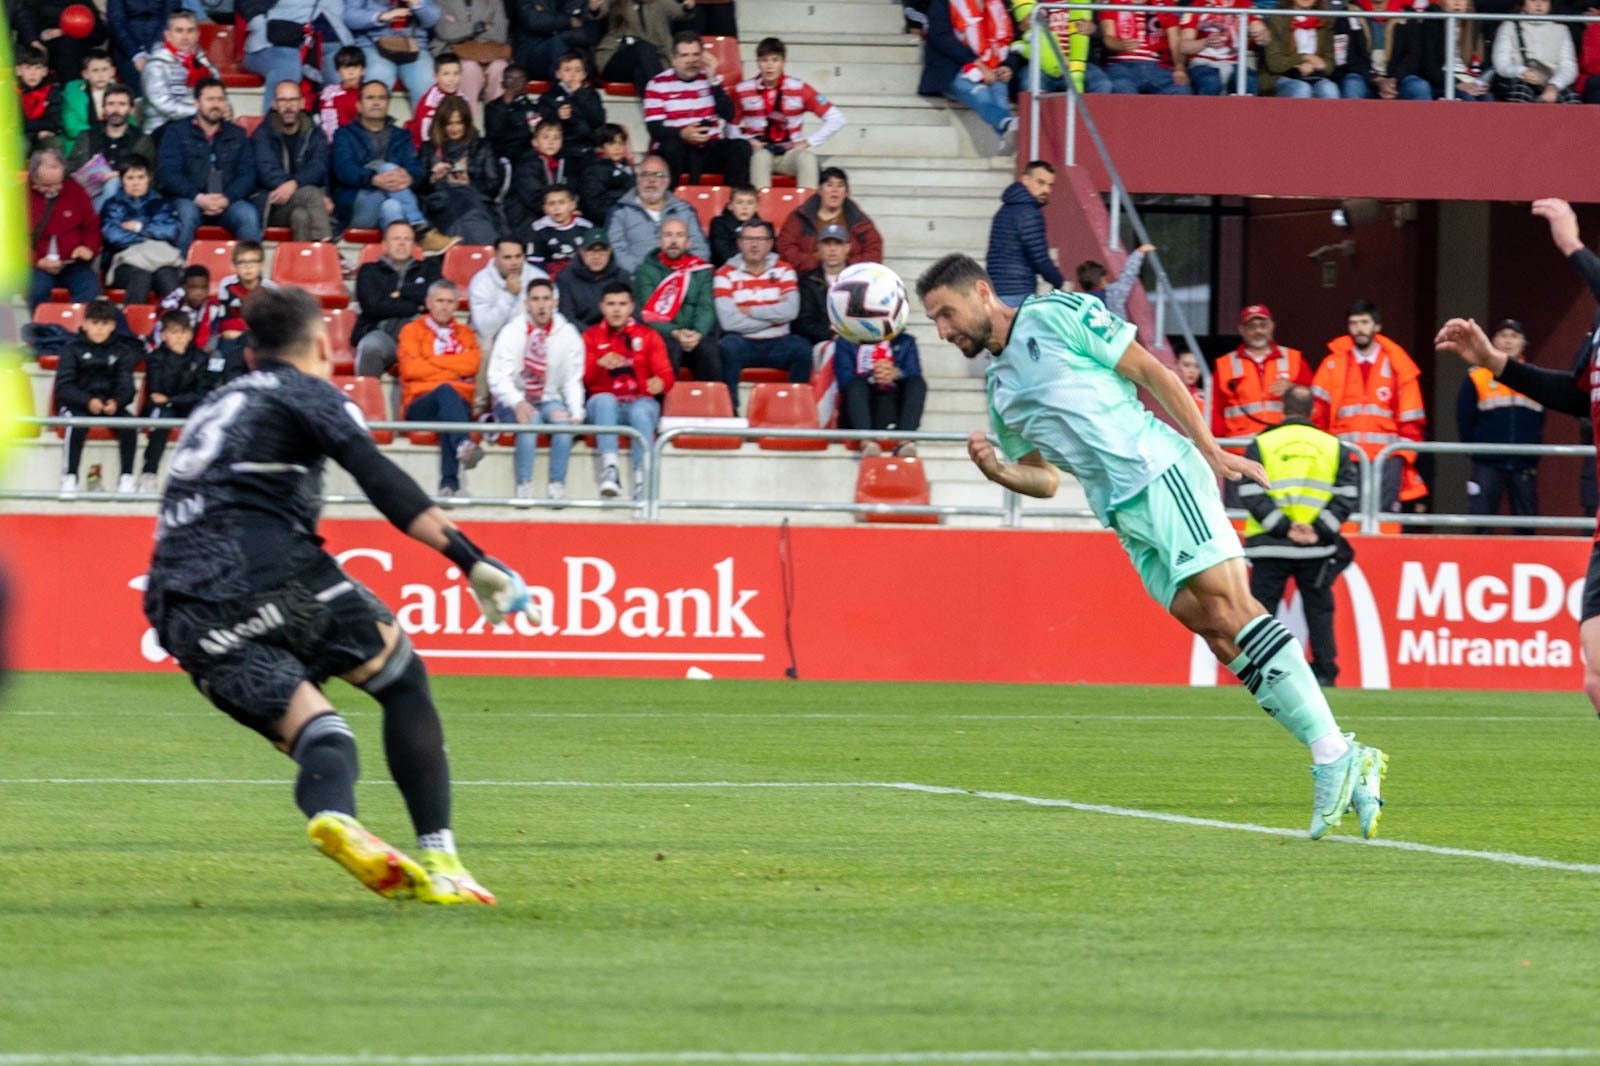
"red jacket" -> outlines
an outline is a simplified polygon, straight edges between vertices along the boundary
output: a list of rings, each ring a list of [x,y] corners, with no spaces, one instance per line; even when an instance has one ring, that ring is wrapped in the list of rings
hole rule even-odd
[[[30,225],[37,233],[32,258],[35,263],[46,256],[51,237],[55,237],[60,258],[65,262],[75,248],[82,246],[97,254],[101,251],[100,222],[89,196],[78,182],[68,177],[64,182],[44,225],[40,225],[51,202],[34,190],[29,191]]]
[[[588,396],[611,391],[620,400],[629,400],[649,394],[645,385],[650,377],[659,377],[664,385],[658,399],[673,387],[675,380],[665,345],[657,331],[631,320],[620,330],[613,330],[604,320],[583,333],[585,353],[584,389]],[[613,369],[600,367],[598,360],[609,353],[622,354],[627,365]]]

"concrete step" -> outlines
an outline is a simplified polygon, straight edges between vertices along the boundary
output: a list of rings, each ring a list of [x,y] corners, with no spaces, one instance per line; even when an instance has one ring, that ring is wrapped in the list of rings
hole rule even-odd
[[[831,162],[836,158],[848,171],[856,158],[871,160],[884,156],[906,153],[927,153],[945,157],[958,156],[972,151],[958,129],[948,122],[933,124],[907,124],[883,113],[877,121],[861,121],[852,116],[846,127],[823,145],[819,153]]]
[[[886,247],[910,253],[912,249],[936,249],[939,255],[954,251],[965,251],[981,259],[987,244],[991,218],[984,215],[953,216],[931,211],[926,214],[910,214],[918,209],[916,205],[891,200],[876,204],[871,216],[884,236]]]
[[[775,35],[785,37],[809,34],[858,34],[900,35],[905,25],[901,6],[882,2],[846,3],[827,0],[763,0],[757,4],[742,5],[740,13],[741,37],[757,40],[762,36]]]
[[[920,60],[906,62],[898,49],[879,48],[862,50],[882,54],[850,61],[831,55],[819,55],[813,59],[797,58],[791,53],[786,68],[788,73],[810,83],[827,96],[847,88],[853,93],[881,95],[888,97],[915,96],[920,75]]]

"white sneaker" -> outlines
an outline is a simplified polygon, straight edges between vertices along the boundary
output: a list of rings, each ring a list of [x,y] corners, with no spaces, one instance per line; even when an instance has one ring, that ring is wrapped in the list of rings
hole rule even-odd
[[[158,490],[158,482],[157,475],[153,473],[145,473],[140,476],[139,483],[139,492],[155,494]]]
[[[912,441],[903,441],[895,450],[895,456],[902,458],[915,458],[918,454],[918,448],[916,442]]]
[[[514,496],[518,506],[530,506],[534,498],[534,486],[532,481],[518,483],[515,487]]]
[[[126,495],[131,495],[135,493],[136,489],[136,483],[133,474],[124,473],[119,476],[116,493]]]
[[[483,458],[484,451],[481,445],[469,436],[458,446],[457,457],[462,469],[471,471]]]
[[[564,501],[565,497],[565,487],[563,482],[556,481],[548,483],[547,490],[547,498],[553,501]]]
[[[881,456],[882,452],[882,447],[877,441],[868,441],[862,445],[860,452],[861,458],[875,458]]]
[[[79,484],[77,475],[65,475],[62,480],[60,488],[60,498],[67,499],[75,498],[78,492]]]
[[[614,498],[620,495],[620,482],[617,467],[613,465],[606,465],[603,469],[599,489],[600,494],[602,498]]]

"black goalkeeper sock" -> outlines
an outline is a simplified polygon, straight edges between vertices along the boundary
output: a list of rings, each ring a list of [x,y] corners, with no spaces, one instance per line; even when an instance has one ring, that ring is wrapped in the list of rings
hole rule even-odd
[[[296,802],[308,819],[326,810],[356,816],[354,786],[359,774],[359,759],[354,735],[338,712],[328,711],[313,718],[302,727],[295,741],[291,754],[300,767],[295,789]]]
[[[441,723],[432,699],[426,669],[407,642],[401,641],[382,670],[361,687],[379,701],[384,711],[383,730],[384,748],[389,770],[405,801],[418,837],[449,829],[451,811],[450,777]]]

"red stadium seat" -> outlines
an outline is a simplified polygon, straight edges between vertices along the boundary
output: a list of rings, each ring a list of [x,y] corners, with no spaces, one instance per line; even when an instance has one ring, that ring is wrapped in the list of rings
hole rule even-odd
[[[264,228],[264,241],[274,244],[294,239],[291,227],[276,226]]]
[[[632,82],[604,82],[602,88],[604,95],[631,98],[637,98],[639,94]]]
[[[724,80],[724,84],[730,88],[742,79],[742,63],[739,41],[733,36],[701,36],[704,51],[716,55],[718,62],[718,72]]]
[[[382,244],[365,244],[358,258],[358,266],[378,261],[383,255]],[[413,259],[420,260],[424,258],[424,254],[420,246],[414,245],[413,250]]]
[[[264,80],[261,76],[245,70],[240,63],[240,52],[233,27],[203,21],[199,27],[199,46],[216,68],[224,85],[230,88],[250,88],[264,86]]]
[[[718,185],[682,185],[675,190],[675,194],[695,208],[703,230],[709,232],[712,222],[725,208],[731,195],[731,190],[728,186]]]
[[[755,367],[743,369],[740,376],[740,382],[760,384],[783,384],[789,381],[788,371],[780,368],[769,368]]]
[[[291,242],[282,242],[277,248],[272,267],[271,279],[280,286],[298,286],[317,297],[324,307],[332,308],[349,306],[350,297],[345,287],[337,246],[331,242]]]
[[[441,269],[442,277],[455,283],[461,288],[463,297],[472,277],[492,261],[494,256],[494,246],[466,245],[458,243],[445,251]]]
[[[343,391],[361,411],[364,418],[369,422],[388,420],[389,416],[383,396],[382,383],[375,377],[335,375],[331,382]],[[372,430],[371,434],[375,442],[381,445],[390,443],[393,439],[393,432],[388,430]]]
[[[772,223],[774,227],[780,229],[793,211],[807,200],[814,191],[810,189],[769,187],[759,191],[758,213],[761,218]]]
[[[526,92],[531,95],[536,97],[549,91],[552,83],[548,81],[529,81],[526,88]]]
[[[225,240],[196,239],[191,245],[187,257],[187,265],[203,265],[210,271],[212,291],[216,292],[221,280],[234,272],[231,258],[237,241],[229,239]]]
[[[262,123],[264,116],[260,114],[243,114],[235,117],[233,121],[243,129],[247,138],[251,137]]]
[[[57,325],[75,334],[81,327],[85,303],[51,303],[39,304],[34,312],[33,323],[41,325]]]
[[[355,347],[350,340],[357,314],[350,308],[324,309],[322,317],[328,331],[332,347],[335,375],[354,375]]]
[[[370,228],[352,228],[345,229],[341,239],[348,243],[365,244],[377,244],[381,239],[381,230]]]
[[[795,429],[818,429],[819,425],[816,405],[810,384],[785,383],[779,384],[757,384],[749,397],[748,418],[751,427]],[[829,442],[822,440],[771,438],[757,438],[758,447],[768,450],[815,451],[826,450]]]
[[[136,336],[146,340],[152,335],[156,322],[158,309],[154,304],[129,305],[123,309],[129,327]]]
[[[919,459],[890,456],[864,457],[860,464],[854,501],[861,504],[926,505],[930,504],[930,491],[924,467]],[[938,524],[941,516],[930,514],[878,514],[866,513],[859,516],[866,522]]]
[[[704,382],[679,380],[667,394],[663,410],[663,417],[684,418],[733,418],[733,409],[727,386],[721,382]],[[672,443],[677,448],[701,450],[719,450],[738,449],[743,444],[740,437],[721,437],[689,436],[674,438]]]

